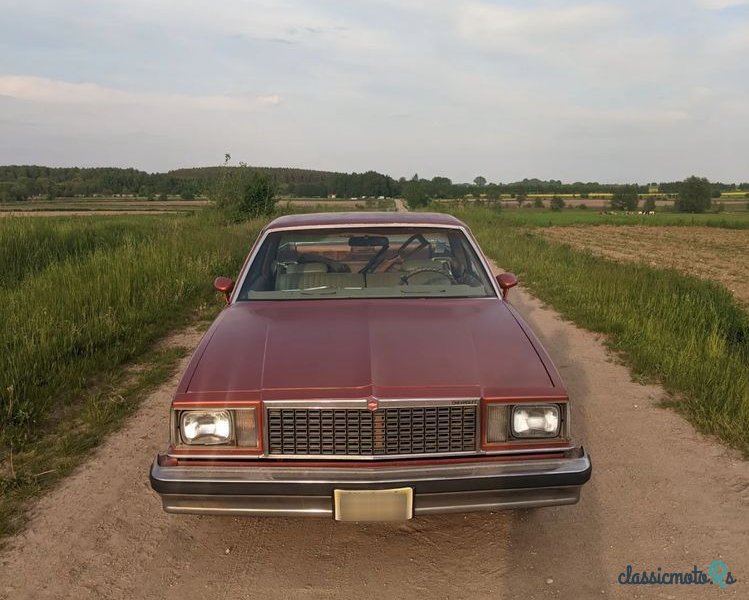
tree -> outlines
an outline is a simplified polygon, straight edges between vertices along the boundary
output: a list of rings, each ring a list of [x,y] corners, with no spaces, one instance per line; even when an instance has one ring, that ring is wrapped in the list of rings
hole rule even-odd
[[[544,203],[542,199],[540,198],[535,198],[533,204],[535,208],[544,208]]]
[[[486,186],[487,180],[482,176],[477,176],[473,181],[475,185],[479,187],[483,187],[485,184]]]
[[[247,183],[245,184],[241,200],[238,206],[240,215],[247,217],[254,217],[271,215],[274,211],[275,207],[275,195],[277,190],[276,185],[269,175],[256,171],[252,175]]]
[[[644,212],[651,212],[655,211],[656,203],[655,198],[652,196],[647,196],[644,202],[643,209]]]
[[[695,176],[691,176],[682,183],[675,205],[676,210],[681,212],[700,213],[704,212],[711,207],[711,198],[712,192],[711,185],[707,178],[700,178]]]
[[[636,185],[624,185],[616,189],[613,193],[611,201],[611,207],[613,210],[632,211],[637,209],[639,198],[638,193],[638,189]]]
[[[555,211],[559,211],[565,207],[565,203],[564,199],[560,196],[554,195],[550,201],[550,205],[551,209]]]
[[[430,200],[425,191],[422,183],[417,179],[413,179],[405,184],[403,190],[403,196],[409,208],[414,209],[428,205]]]

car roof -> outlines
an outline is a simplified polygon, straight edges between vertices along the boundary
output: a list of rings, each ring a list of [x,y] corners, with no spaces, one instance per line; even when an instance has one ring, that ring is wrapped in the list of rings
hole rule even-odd
[[[421,212],[373,212],[362,211],[358,212],[346,212],[312,213],[285,215],[277,218],[267,225],[268,230],[303,227],[362,225],[403,226],[414,225],[427,225],[461,227],[465,226],[460,220],[449,214]]]

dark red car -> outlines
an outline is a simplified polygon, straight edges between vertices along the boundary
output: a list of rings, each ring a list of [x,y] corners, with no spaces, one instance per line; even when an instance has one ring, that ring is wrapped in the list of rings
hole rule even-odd
[[[569,400],[560,376],[536,337],[504,297],[517,280],[510,273],[495,277],[467,227],[454,217],[442,214],[361,212],[283,216],[263,229],[236,281],[218,277],[215,286],[227,296],[227,305],[203,338],[181,380],[171,407],[170,446],[152,465],[150,479],[167,512],[200,514],[324,516],[342,520],[394,520],[435,513],[574,504],[592,472],[589,457],[571,438]]]

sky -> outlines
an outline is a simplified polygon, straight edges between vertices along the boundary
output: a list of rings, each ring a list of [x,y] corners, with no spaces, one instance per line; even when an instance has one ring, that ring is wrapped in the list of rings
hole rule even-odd
[[[349,172],[375,170],[395,176],[447,176],[460,183],[481,175],[496,183],[534,177],[567,181],[640,182],[679,180],[694,174],[725,182],[749,181],[749,0],[498,1],[384,0],[0,0],[0,164],[134,167],[148,171],[220,164],[225,154],[252,165],[300,167]]]

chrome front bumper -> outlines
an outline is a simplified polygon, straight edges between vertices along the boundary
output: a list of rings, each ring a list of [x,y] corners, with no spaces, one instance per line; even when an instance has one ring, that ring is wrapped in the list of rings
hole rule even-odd
[[[584,449],[576,448],[560,458],[513,460],[502,462],[477,461],[448,464],[391,467],[383,464],[369,466],[305,467],[296,465],[220,466],[160,466],[157,459],[152,465],[150,475],[151,486],[161,496],[165,512],[187,514],[333,517],[333,493],[334,489],[365,490],[410,487],[414,490],[413,516],[441,513],[484,511],[572,504],[578,501],[581,487],[591,477],[591,461]]]

